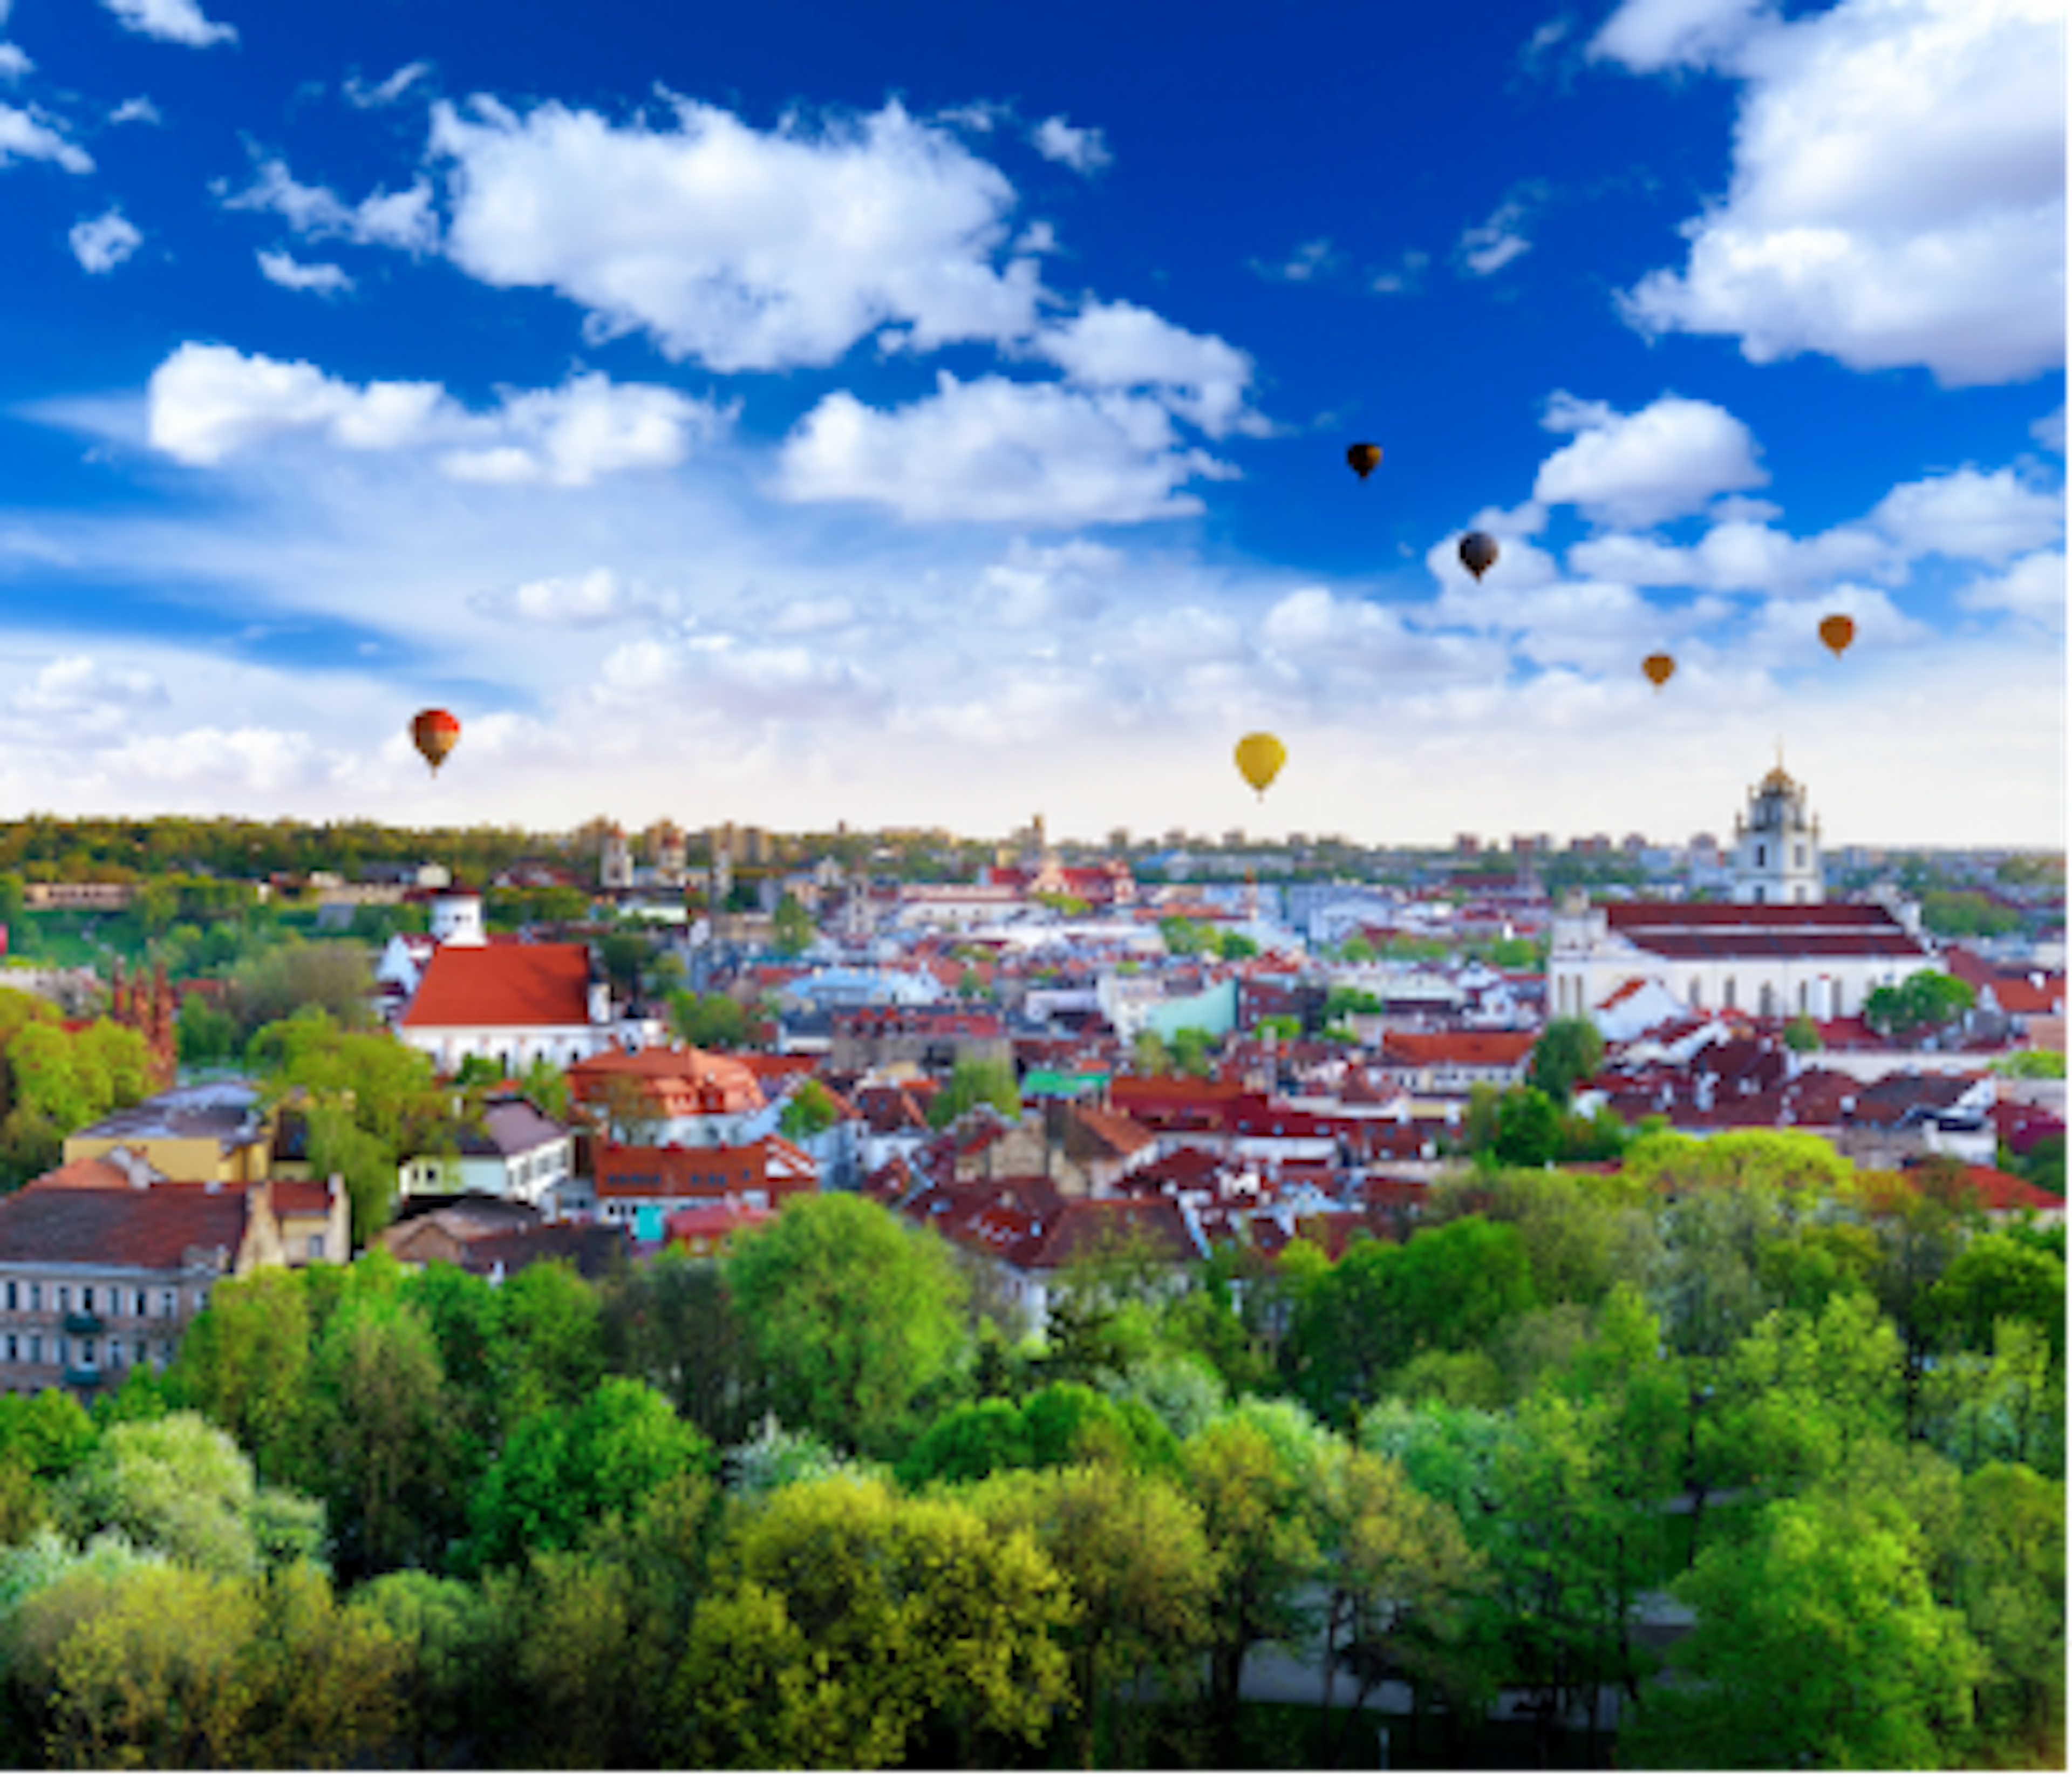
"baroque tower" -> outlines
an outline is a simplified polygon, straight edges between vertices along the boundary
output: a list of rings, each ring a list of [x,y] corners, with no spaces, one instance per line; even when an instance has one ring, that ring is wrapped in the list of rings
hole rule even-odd
[[[1805,788],[1785,772],[1780,746],[1778,764],[1750,792],[1748,812],[1737,818],[1733,871],[1734,901],[1745,904],[1819,904],[1824,898],[1819,849],[1819,823],[1807,813]]]

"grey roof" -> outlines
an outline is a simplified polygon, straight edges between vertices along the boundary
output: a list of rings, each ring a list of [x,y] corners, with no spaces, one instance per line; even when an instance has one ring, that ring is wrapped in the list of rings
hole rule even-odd
[[[133,1106],[116,1111],[74,1134],[81,1138],[124,1140],[216,1138],[227,1147],[257,1141],[262,1136],[257,1088],[245,1081],[229,1080],[203,1082],[162,1092]]]

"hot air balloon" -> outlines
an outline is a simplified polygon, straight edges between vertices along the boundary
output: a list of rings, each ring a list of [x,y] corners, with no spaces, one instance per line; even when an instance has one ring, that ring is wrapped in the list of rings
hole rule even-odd
[[[1656,652],[1646,656],[1642,664],[1642,671],[1658,690],[1672,677],[1676,669],[1676,663],[1672,656],[1665,652]]]
[[[1278,738],[1269,733],[1260,732],[1248,734],[1238,742],[1235,750],[1235,762],[1241,774],[1263,800],[1264,793],[1286,762],[1286,747]]]
[[[1496,540],[1487,533],[1478,531],[1467,533],[1459,545],[1459,556],[1462,563],[1478,582],[1498,558],[1499,552]]]
[[[1371,442],[1359,442],[1349,447],[1346,453],[1347,462],[1363,482],[1380,462],[1383,455],[1381,447]]]
[[[435,774],[458,741],[462,726],[457,718],[442,708],[421,710],[411,722],[410,732],[413,742]]]
[[[1835,614],[1825,617],[1819,625],[1819,634],[1823,642],[1839,658],[1851,644],[1855,636],[1855,626],[1852,619],[1844,615]]]

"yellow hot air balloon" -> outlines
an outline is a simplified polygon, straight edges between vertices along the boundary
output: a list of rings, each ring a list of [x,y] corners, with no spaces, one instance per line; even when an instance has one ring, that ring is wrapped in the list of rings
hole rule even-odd
[[[1665,652],[1656,652],[1647,656],[1642,664],[1642,673],[1659,690],[1673,675],[1676,669],[1676,663],[1672,656]]]
[[[1262,798],[1265,791],[1281,771],[1287,759],[1285,747],[1279,738],[1270,733],[1259,732],[1248,734],[1238,742],[1235,750],[1235,763],[1242,775]]]
[[[1856,629],[1852,619],[1845,615],[1834,614],[1825,617],[1819,626],[1819,634],[1823,642],[1839,659],[1853,641]]]
[[[1359,442],[1350,446],[1346,452],[1347,462],[1363,481],[1379,463],[1383,455],[1381,447],[1371,442]]]

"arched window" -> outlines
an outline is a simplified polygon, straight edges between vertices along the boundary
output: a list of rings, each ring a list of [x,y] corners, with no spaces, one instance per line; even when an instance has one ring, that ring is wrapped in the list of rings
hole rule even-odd
[[[1766,899],[1766,893],[1764,886],[1759,883],[1753,886],[1753,899],[1755,904],[1763,904]]]
[[[1687,999],[1688,1006],[1694,1010],[1699,1008],[1701,1003],[1701,984],[1699,978],[1694,975],[1688,982]]]
[[[1755,846],[1755,862],[1757,868],[1766,867],[1766,845],[1759,841]]]
[[[1734,977],[1729,976],[1724,979],[1721,1002],[1723,1009],[1734,1009],[1737,1004],[1736,989]]]
[[[1809,1010],[1809,989],[1807,983],[1802,981],[1798,984],[1796,993],[1796,1008],[1799,1015],[1807,1015]]]
[[[1766,980],[1760,984],[1758,992],[1758,1014],[1766,1018],[1774,1017],[1775,1010],[1775,995],[1773,984]]]

